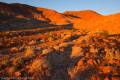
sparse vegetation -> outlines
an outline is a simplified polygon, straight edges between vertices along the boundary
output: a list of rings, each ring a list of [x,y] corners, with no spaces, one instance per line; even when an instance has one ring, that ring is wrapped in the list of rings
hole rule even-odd
[[[92,11],[88,11],[90,14],[86,14],[84,21],[83,20],[83,16],[78,17],[76,16],[69,15],[70,21],[67,20],[68,23],[66,25],[66,17],[69,16],[65,13],[67,15],[61,14],[63,13],[58,13],[48,9],[47,10],[42,8],[35,8],[35,9],[28,6],[29,10],[27,10],[24,7],[24,11],[30,13],[26,15],[25,16],[23,12],[20,16],[21,11],[18,16],[17,16],[13,18],[10,17],[14,16],[9,13],[4,14],[6,15],[0,15],[0,28],[3,27],[2,32],[0,32],[0,80],[1,80],[2,77],[7,77],[9,78],[14,77],[18,80],[18,78],[24,78],[21,80],[28,80],[30,79],[23,79],[28,77],[32,78],[31,80],[120,80],[120,36],[119,31],[118,29],[117,34],[112,34],[111,31],[107,30],[107,28],[99,31],[99,27],[103,28],[102,26],[97,24],[96,22],[98,18],[94,18],[96,19],[95,24],[93,24],[94,21],[90,21],[86,19],[95,16],[90,16]],[[78,29],[71,26],[75,23],[69,23],[73,20],[78,21],[76,20],[80,18],[80,22],[79,21],[76,25],[77,27],[82,26],[82,29]],[[95,30],[92,31],[88,28],[94,28],[96,29],[98,26],[98,30]],[[101,15],[94,13],[97,16],[101,16]],[[112,28],[118,23],[115,23],[113,27],[109,26]],[[100,22],[104,19],[102,18],[101,18]],[[20,7],[20,10],[22,10],[22,7]],[[21,4],[17,7],[19,8]],[[11,10],[9,11],[15,11],[13,10],[15,9]],[[7,8],[4,9],[7,11]],[[31,11],[33,13],[31,14],[30,14]],[[11,30],[15,30],[16,31],[11,31]],[[107,22],[109,22],[108,19]],[[108,23],[111,24],[113,23]],[[7,79],[10,80],[12,79]]]
[[[21,39],[24,45],[21,45],[21,47],[13,47],[11,46],[5,54],[7,54],[7,52],[14,53],[14,54],[5,55],[0,58],[1,63],[0,64],[0,71],[5,71],[7,68],[7,72],[1,75],[8,76],[13,76],[13,75],[17,77],[25,77],[29,76],[34,78],[35,79],[40,79],[44,80],[53,78],[56,79],[58,78],[63,79],[62,77],[67,78],[66,74],[68,74],[70,79],[72,80],[76,80],[78,78],[83,80],[86,79],[96,80],[97,79],[104,79],[108,78],[111,79],[115,76],[120,74],[119,69],[120,54],[119,53],[119,40],[120,36],[119,35],[111,36],[108,32],[104,31],[87,33],[89,32],[84,33],[80,32],[77,30],[73,31],[69,29],[67,33],[65,30],[55,31],[54,31],[37,35],[35,35],[35,37],[32,36],[30,40],[28,40],[29,38],[23,36]],[[61,69],[62,73],[60,72],[58,77],[59,66],[63,68],[68,70],[62,70]],[[10,39],[8,45],[10,43],[11,40],[13,43],[13,38]],[[42,40],[46,40],[45,41],[38,43]],[[16,56],[13,58],[9,57],[11,56]],[[17,41],[17,40],[14,41],[15,45]],[[9,64],[9,59],[11,62],[11,64]],[[42,36],[40,37],[34,38],[36,37],[37,36]],[[108,76],[110,74],[113,76]],[[83,34],[84,36],[81,35]],[[51,38],[53,39],[48,39]],[[36,77],[39,76],[41,77]],[[84,77],[87,76],[89,77]]]

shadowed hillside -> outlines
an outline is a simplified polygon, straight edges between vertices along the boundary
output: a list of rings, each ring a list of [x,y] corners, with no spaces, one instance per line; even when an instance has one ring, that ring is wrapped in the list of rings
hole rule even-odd
[[[4,15],[11,16],[19,18],[26,18],[40,20],[50,21],[52,24],[63,25],[64,24],[68,24],[68,21],[66,20],[64,15],[59,13],[55,11],[50,9],[40,8],[35,7],[23,4],[15,3],[12,4],[0,3],[0,13]]]

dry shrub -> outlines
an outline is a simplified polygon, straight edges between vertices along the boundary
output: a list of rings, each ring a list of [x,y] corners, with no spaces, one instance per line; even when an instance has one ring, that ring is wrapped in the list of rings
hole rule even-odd
[[[34,40],[31,41],[27,44],[31,45],[35,45],[36,43],[36,41]]]
[[[9,61],[9,56],[2,56],[4,57],[0,58],[0,65],[6,65]]]
[[[89,32],[89,35],[92,36],[96,37],[107,36],[109,35],[109,32],[105,30],[98,30],[100,29],[93,31]]]
[[[25,57],[29,57],[33,55],[34,53],[34,51],[32,47],[28,46],[27,45],[24,55]]]
[[[16,72],[16,68],[14,67],[9,67],[7,71],[11,77],[12,75],[13,77],[15,70]]]
[[[48,60],[42,59],[37,60],[39,59],[37,59],[33,61],[33,62],[29,67],[29,72],[33,74],[34,79],[39,80],[47,80],[48,77],[50,77],[50,66],[48,62],[46,61]]]
[[[84,69],[84,64],[83,60],[79,60],[77,64],[77,65],[72,68],[68,69],[68,73],[70,76],[71,80],[75,80],[78,72],[79,72],[79,71]]]
[[[19,64],[22,59],[21,57],[18,57],[14,59],[12,63],[14,66]]]
[[[109,32],[105,30],[103,30],[99,33],[104,36],[108,36],[109,34]]]

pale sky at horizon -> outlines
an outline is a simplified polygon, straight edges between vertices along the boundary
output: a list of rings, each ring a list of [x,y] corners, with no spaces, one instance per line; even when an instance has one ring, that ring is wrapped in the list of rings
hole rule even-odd
[[[41,7],[53,9],[59,12],[62,12],[72,10],[92,10],[96,11],[101,14],[105,15],[108,14],[112,14],[120,12],[120,0],[0,0],[0,2],[13,3],[21,3],[30,5],[38,7]]]

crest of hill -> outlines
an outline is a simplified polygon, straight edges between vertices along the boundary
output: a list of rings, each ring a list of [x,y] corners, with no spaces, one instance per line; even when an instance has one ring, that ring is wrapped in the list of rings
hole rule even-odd
[[[73,21],[73,27],[77,29],[82,29],[92,31],[97,31],[95,30],[99,31],[103,30],[108,32],[112,34],[116,34],[120,33],[120,23],[119,25],[120,21],[120,13],[115,14],[107,15],[106,16],[94,18],[85,20],[83,19],[77,19]]]
[[[90,10],[85,10],[81,11],[66,11],[62,14],[65,14],[67,16],[73,16],[77,18],[85,19],[89,19],[94,18],[101,17],[102,15],[94,11]]]
[[[68,21],[64,15],[55,11],[55,10],[48,9],[39,7],[35,7],[24,4],[17,3],[9,4],[0,2],[0,14],[7,16],[12,16],[18,18],[26,18],[39,20],[43,20],[48,21],[53,24],[60,25],[68,24]]]

